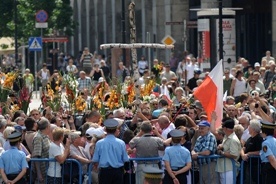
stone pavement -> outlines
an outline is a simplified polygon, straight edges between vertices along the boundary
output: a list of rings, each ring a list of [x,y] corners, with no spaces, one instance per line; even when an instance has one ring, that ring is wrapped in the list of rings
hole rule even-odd
[[[32,95],[31,103],[29,105],[29,111],[31,111],[33,109],[38,109],[40,107],[41,103],[39,91],[38,92],[34,91]]]

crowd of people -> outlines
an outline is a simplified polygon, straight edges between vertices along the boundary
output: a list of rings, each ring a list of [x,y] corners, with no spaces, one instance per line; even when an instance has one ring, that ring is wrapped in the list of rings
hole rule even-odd
[[[244,183],[275,183],[276,165],[276,141],[274,137],[274,130],[276,118],[276,87],[275,60],[267,50],[266,56],[261,59],[261,63],[256,62],[252,65],[244,58],[240,58],[234,67],[224,69],[223,84],[223,90],[227,95],[223,105],[223,118],[220,125],[216,127],[217,116],[215,110],[209,118],[203,108],[201,102],[194,98],[192,94],[203,82],[208,73],[203,74],[200,69],[200,64],[192,55],[188,55],[179,61],[173,53],[168,63],[154,59],[152,69],[143,55],[138,63],[140,78],[134,79],[130,76],[132,72],[121,62],[117,65],[116,80],[111,79],[111,71],[103,56],[96,57],[86,47],[80,57],[81,68],[76,66],[72,57],[67,57],[63,67],[64,73],[61,68],[54,70],[53,75],[47,68],[47,64],[34,76],[27,68],[22,78],[29,91],[33,91],[32,86],[35,77],[39,78],[44,89],[41,98],[42,106],[38,109],[31,109],[27,113],[20,110],[10,110],[0,116],[0,170],[4,183],[24,183],[28,182],[45,183],[58,183],[67,182],[66,178],[62,180],[62,165],[68,157],[81,162],[83,177],[88,176],[88,165],[93,162],[92,182],[101,184],[114,183],[133,183],[140,184],[144,182],[153,183],[175,184],[198,183],[199,179],[204,183],[234,183],[233,171],[239,168],[241,161],[244,160]],[[54,158],[57,162],[35,162],[32,171],[28,171],[30,158]],[[7,99],[8,107],[12,107],[16,103],[18,94],[14,90]],[[130,158],[155,158],[162,157],[162,161],[156,160],[141,160],[129,163]],[[209,156],[216,154],[224,157],[211,159],[201,156]],[[74,172],[74,182],[78,182],[77,172]],[[28,177],[28,172],[33,172],[33,178]],[[5,74],[3,74],[1,80],[5,82]],[[236,167],[231,164],[233,159]],[[261,166],[262,173],[258,172]],[[199,172],[194,168],[200,168]]]

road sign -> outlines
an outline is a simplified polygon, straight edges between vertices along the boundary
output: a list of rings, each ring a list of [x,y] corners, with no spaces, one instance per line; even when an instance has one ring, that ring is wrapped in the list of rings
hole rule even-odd
[[[42,41],[41,37],[30,37],[29,40],[29,51],[41,51],[42,49]]]
[[[46,22],[48,19],[48,13],[47,12],[43,10],[39,10],[36,14],[36,21],[39,22]]]
[[[184,24],[183,20],[182,22],[165,22],[165,25],[183,25]]]
[[[36,22],[35,27],[38,28],[48,28],[48,22]]]
[[[169,45],[173,45],[176,41],[169,35],[168,35],[164,37],[161,42],[164,44]]]
[[[68,42],[68,38],[65,36],[56,36],[54,37],[44,37],[43,36],[42,41],[47,43],[48,42]]]

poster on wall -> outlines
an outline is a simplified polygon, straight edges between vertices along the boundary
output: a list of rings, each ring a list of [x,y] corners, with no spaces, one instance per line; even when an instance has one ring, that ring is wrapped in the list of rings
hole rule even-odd
[[[224,18],[222,21],[223,35],[223,48],[224,62],[226,66],[229,65],[229,67],[232,67],[232,65],[236,64],[236,36],[235,19],[231,18],[227,19]],[[216,32],[218,36],[217,37],[217,59],[219,62],[219,19],[217,19],[216,22]]]
[[[198,19],[198,62],[202,62],[201,63],[205,62],[209,62],[210,60],[210,24],[209,19]]]

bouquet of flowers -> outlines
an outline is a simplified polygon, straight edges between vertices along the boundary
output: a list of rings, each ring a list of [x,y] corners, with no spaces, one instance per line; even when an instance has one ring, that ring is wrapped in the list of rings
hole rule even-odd
[[[18,75],[16,72],[12,72],[5,74],[1,73],[0,91],[0,102],[7,102],[8,96],[9,94],[12,90],[13,85],[16,80],[16,79]]]
[[[72,107],[74,107],[75,100],[77,92],[78,83],[74,76],[75,75],[69,74],[64,78],[63,84],[64,84],[66,89],[66,93],[67,101],[69,105],[69,110],[72,110]]]
[[[75,108],[77,111],[81,111],[82,112],[85,110],[87,105],[86,106],[86,101],[81,97],[83,96],[78,96],[75,103]]]
[[[27,112],[29,107],[30,101],[31,103],[32,92],[29,92],[29,91],[28,87],[24,86],[23,86],[19,93],[18,103],[19,101],[18,107],[22,110],[23,110],[26,115]]]

